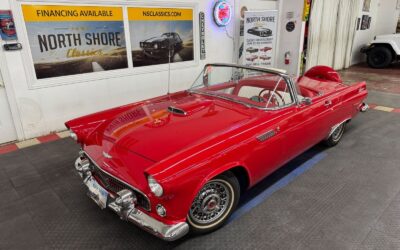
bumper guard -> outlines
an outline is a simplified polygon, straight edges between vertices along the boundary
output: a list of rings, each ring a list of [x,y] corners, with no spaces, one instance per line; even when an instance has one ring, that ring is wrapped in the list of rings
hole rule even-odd
[[[166,241],[173,241],[182,237],[188,233],[189,227],[186,222],[182,222],[170,225],[165,224],[148,215],[135,207],[136,203],[136,196],[132,191],[125,189],[117,193],[117,197],[114,198],[108,195],[108,201],[106,206],[119,215],[122,220],[125,220],[133,223],[152,234]],[[90,161],[81,154],[82,156],[77,159],[75,163],[75,167],[77,171],[82,178],[84,183],[88,188],[88,195],[98,204],[100,203],[99,196],[91,191],[89,185],[89,181],[94,182],[98,185],[97,181],[92,176],[90,165]]]

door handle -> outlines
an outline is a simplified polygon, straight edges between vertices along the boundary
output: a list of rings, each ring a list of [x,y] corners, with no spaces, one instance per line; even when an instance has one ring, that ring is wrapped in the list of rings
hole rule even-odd
[[[329,107],[332,105],[332,101],[331,100],[327,100],[327,102],[326,100],[324,106]]]

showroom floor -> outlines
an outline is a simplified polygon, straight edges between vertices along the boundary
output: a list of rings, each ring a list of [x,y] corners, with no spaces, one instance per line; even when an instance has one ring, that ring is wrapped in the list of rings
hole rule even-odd
[[[122,221],[109,210],[102,211],[86,196],[84,187],[73,169],[73,163],[79,149],[71,139],[63,139],[38,145],[9,153],[0,156],[0,249],[21,248],[35,249],[39,248],[122,249],[164,249],[175,248],[186,249],[190,248],[203,249],[400,249],[400,114],[373,110],[360,115],[349,125],[343,140],[336,148],[327,149],[318,145],[291,162],[248,192],[242,199],[239,207],[233,218],[226,226],[214,233],[198,237],[188,236],[176,242],[168,243],[157,239],[127,222]],[[400,107],[400,95],[372,91],[370,98],[377,104],[392,107]]]

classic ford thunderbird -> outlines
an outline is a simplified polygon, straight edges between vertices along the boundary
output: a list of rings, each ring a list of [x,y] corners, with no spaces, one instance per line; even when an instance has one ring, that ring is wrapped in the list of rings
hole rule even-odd
[[[269,29],[264,27],[254,27],[250,29],[247,32],[250,34],[261,37],[268,37],[272,36],[272,30]]]
[[[190,231],[196,233],[210,232],[222,226],[236,208],[241,194],[286,163],[316,144],[323,141],[327,146],[334,146],[341,140],[347,124],[359,113],[368,110],[368,105],[364,103],[367,93],[365,82],[345,85],[336,71],[324,66],[317,66],[298,79],[293,79],[278,70],[223,64],[211,64],[206,66],[192,87],[187,90],[115,108],[68,121],[66,125],[74,139],[81,145],[82,149],[75,163],[75,167],[87,188],[89,197],[103,209],[109,208],[119,215],[121,219],[127,220],[165,240],[176,240]]]

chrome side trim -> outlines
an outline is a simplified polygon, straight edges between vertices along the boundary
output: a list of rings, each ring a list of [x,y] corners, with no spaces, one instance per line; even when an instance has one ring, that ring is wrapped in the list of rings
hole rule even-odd
[[[143,195],[147,200],[149,204],[150,208],[150,210],[145,210],[147,211],[151,211],[151,204],[150,200],[147,195],[143,193],[143,192],[129,184],[119,178],[118,178],[111,174],[107,172],[101,168],[99,166],[85,151],[81,150],[80,154],[81,156],[81,153],[85,156],[101,171],[105,174],[110,176],[114,178],[127,186],[133,190]]]
[[[275,136],[278,133],[274,130],[270,130],[266,132],[260,135],[259,135],[256,137],[259,142],[263,142],[268,140]]]

